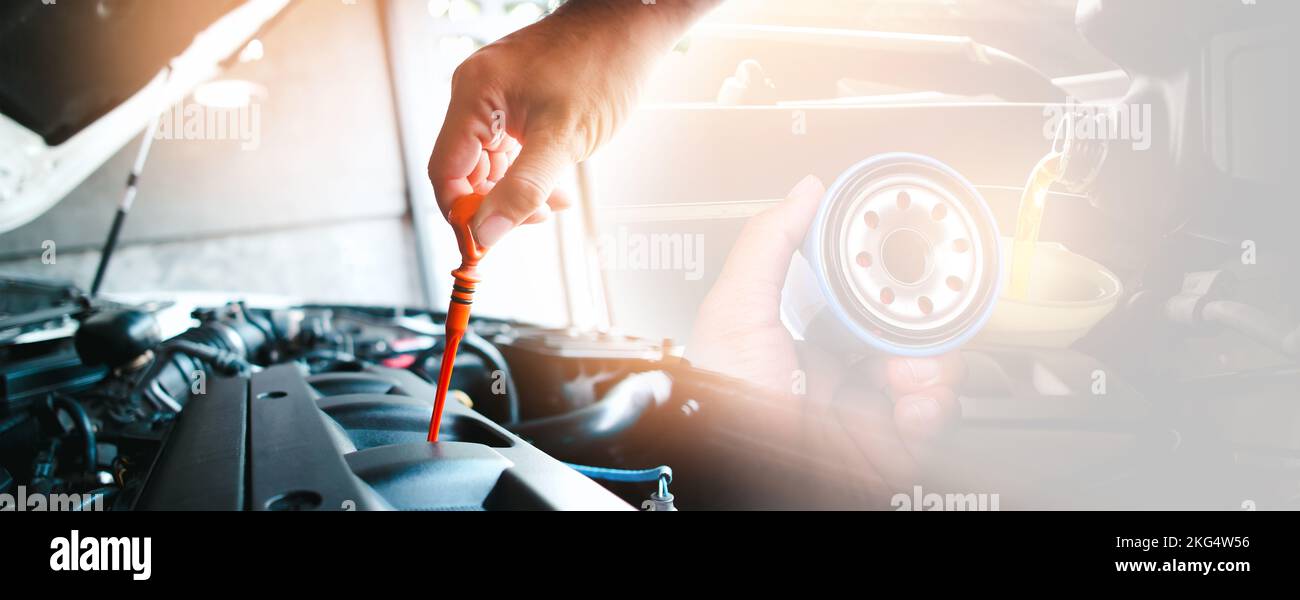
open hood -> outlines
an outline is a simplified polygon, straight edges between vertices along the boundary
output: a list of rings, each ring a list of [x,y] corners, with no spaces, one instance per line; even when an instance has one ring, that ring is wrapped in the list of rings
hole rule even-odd
[[[185,96],[195,86],[216,75],[229,58],[240,50],[262,27],[284,9],[290,0],[206,0],[199,2],[146,2],[139,0],[64,0],[57,2],[5,3],[0,9],[0,93],[0,233],[21,226],[49,209],[135,136],[157,115]],[[168,64],[172,73],[163,76]]]

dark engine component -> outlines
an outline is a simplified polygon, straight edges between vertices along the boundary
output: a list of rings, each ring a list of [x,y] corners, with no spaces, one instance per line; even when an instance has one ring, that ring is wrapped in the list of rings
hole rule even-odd
[[[552,455],[566,460],[640,468],[640,464],[623,464],[618,455],[617,447],[652,410],[665,403],[671,391],[671,380],[661,372],[667,340],[662,347],[640,339],[609,333],[577,333],[565,330],[526,328],[507,331],[491,338],[510,365],[510,374],[520,390],[520,420],[505,425],[514,432]]]
[[[436,446],[425,442],[434,389],[413,373],[379,367],[307,376],[294,364],[275,366],[247,378],[216,379],[206,395],[193,398],[181,417],[141,495],[139,509],[360,510],[626,509],[630,507],[593,482],[459,403],[449,402],[443,416],[443,438]]]
[[[628,374],[655,369],[662,354],[661,348],[643,340],[605,333],[575,333],[564,330],[528,328],[506,332],[492,339],[510,366],[512,375],[522,391],[520,420],[526,421],[563,414],[595,404],[610,387]]]
[[[605,451],[622,436],[628,433],[652,410],[666,402],[671,395],[672,381],[661,370],[633,374],[623,378],[596,402],[564,414],[541,418],[521,423],[511,428],[515,433],[542,446],[552,455],[571,460],[608,460]]]
[[[147,311],[135,309],[104,308],[85,318],[75,334],[75,347],[83,365],[109,367],[109,375],[91,391],[91,395],[102,400],[103,416],[119,424],[162,421],[181,411],[191,394],[202,390],[209,374],[236,375],[249,372],[253,359],[264,357],[275,333],[267,319],[238,304],[231,304],[220,311],[195,311],[201,324],[163,343],[156,318]]]
[[[82,321],[74,337],[54,340],[39,348],[3,346],[3,352],[38,353],[31,361],[7,364],[6,381],[21,374],[23,403],[0,403],[0,462],[5,490],[16,485],[33,494],[81,494],[100,509],[352,510],[629,509],[628,504],[572,467],[561,463],[471,408],[476,399],[504,425],[519,425],[519,395],[501,350],[479,334],[529,334],[500,322],[477,321],[465,347],[473,368],[459,370],[456,400],[444,410],[441,441],[434,446],[425,441],[435,395],[426,375],[443,337],[435,314],[360,307],[305,306],[271,310],[250,308],[239,302],[191,312],[196,326],[163,341],[154,307],[130,307],[91,301],[72,316]],[[631,403],[633,421],[654,404],[654,397],[619,392]],[[72,366],[87,371],[83,377],[65,377]],[[565,431],[552,422],[538,431]],[[598,404],[627,408],[627,400]],[[615,420],[614,432],[627,425]]]
[[[146,312],[133,310],[111,310],[95,314],[84,320],[78,329],[74,344],[83,363],[93,365],[104,365],[114,368],[124,367],[139,359],[151,357],[150,352],[162,341],[160,328],[155,318]]]

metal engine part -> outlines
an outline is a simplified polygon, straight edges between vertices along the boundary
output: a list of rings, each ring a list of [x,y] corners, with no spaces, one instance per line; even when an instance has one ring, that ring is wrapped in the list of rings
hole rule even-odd
[[[832,185],[801,251],[805,261],[795,261],[783,297],[783,317],[809,341],[849,352],[875,351],[908,356],[930,356],[950,351],[972,337],[987,320],[997,297],[1001,265],[996,222],[979,192],[957,172],[932,158],[899,152],[870,158],[849,169]]]

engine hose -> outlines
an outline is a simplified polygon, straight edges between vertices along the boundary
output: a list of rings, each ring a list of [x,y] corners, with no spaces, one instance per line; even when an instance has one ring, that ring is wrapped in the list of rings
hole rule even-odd
[[[634,470],[591,466],[568,463],[563,463],[569,467],[593,480],[626,483],[644,483],[657,482],[657,490],[650,497],[647,503],[643,504],[643,508],[657,510],[676,510],[673,505],[674,497],[669,491],[669,485],[672,480],[672,471],[670,467],[663,465],[654,468]]]
[[[639,483],[656,482],[664,478],[666,483],[671,483],[672,477],[672,471],[670,467],[663,465],[653,468],[635,470],[593,466],[565,463],[569,467],[592,479],[615,482]]]
[[[507,426],[519,422],[520,414],[520,398],[514,381],[505,358],[495,346],[470,329],[461,342],[488,362],[492,369],[501,372],[505,383],[508,406],[508,421],[503,424]]]
[[[520,396],[508,364],[501,352],[490,342],[472,329],[468,329],[461,341],[462,351],[470,351],[485,362],[485,367],[490,371],[499,371],[505,386],[505,392],[507,413],[505,421],[500,423],[508,428],[519,422],[520,418]],[[436,346],[421,353],[416,360],[416,365],[424,365],[432,357],[440,357],[441,350]],[[422,335],[428,335],[423,331],[411,330]],[[424,375],[422,371],[416,374]]]
[[[58,409],[63,409],[73,418],[77,428],[80,432],[83,439],[84,449],[83,459],[88,471],[94,471],[97,465],[97,440],[90,417],[82,405],[69,397],[54,393],[51,400],[51,405],[57,414]]]
[[[158,359],[139,385],[144,395],[160,409],[179,413],[190,394],[194,373],[201,371],[230,376],[237,376],[249,373],[254,368],[244,356],[242,348],[235,347],[232,342],[216,332],[203,328],[194,328],[166,342],[158,349]]]
[[[169,350],[186,354],[203,361],[221,374],[233,376],[248,373],[251,369],[251,365],[242,357],[233,352],[224,350],[217,347],[182,339],[176,339],[165,344]]]
[[[548,453],[571,456],[588,447],[595,446],[626,433],[651,409],[667,400],[671,393],[672,381],[663,371],[650,371],[629,376],[614,386],[598,401],[590,405],[564,414],[527,421],[506,427],[514,433],[529,440]]]

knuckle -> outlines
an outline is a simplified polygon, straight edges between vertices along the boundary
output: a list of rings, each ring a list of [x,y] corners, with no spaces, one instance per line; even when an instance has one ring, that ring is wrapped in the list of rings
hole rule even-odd
[[[536,137],[543,137],[547,143],[562,151],[556,157],[572,163],[580,162],[591,155],[598,144],[597,139],[596,126],[581,117],[579,113],[567,108],[550,115],[544,134]]]
[[[502,72],[498,67],[498,62],[491,56],[483,54],[487,48],[482,48],[469,56],[454,69],[451,78],[452,91],[461,90],[468,93],[475,93],[484,86],[492,85],[498,81]]]
[[[478,53],[471,55],[459,64],[454,70],[451,78],[452,88],[462,85],[467,84],[476,80],[481,76],[482,68]]]

